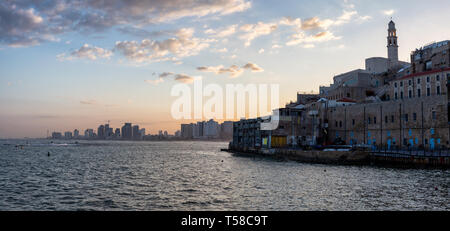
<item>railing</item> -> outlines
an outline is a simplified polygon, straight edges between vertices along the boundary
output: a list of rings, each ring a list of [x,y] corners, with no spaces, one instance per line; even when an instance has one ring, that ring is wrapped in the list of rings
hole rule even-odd
[[[402,158],[419,157],[450,157],[450,149],[445,148],[427,149],[411,148],[407,149],[393,148],[390,149],[386,148],[375,147],[373,148],[368,150],[368,153],[369,151],[371,155],[377,156],[394,157]]]

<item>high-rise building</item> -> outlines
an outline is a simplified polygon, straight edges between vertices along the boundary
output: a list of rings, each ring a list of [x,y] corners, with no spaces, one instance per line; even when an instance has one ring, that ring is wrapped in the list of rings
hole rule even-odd
[[[94,133],[93,129],[86,129],[84,134],[86,139],[89,139],[94,137]]]
[[[193,138],[193,134],[194,124],[190,123],[192,124],[182,124],[181,127],[181,137],[185,139],[191,139]]]
[[[133,134],[132,131],[132,124],[130,123],[125,123],[123,127],[122,128],[122,139],[132,139],[133,136],[131,135]]]
[[[231,139],[233,135],[233,122],[231,121],[224,121],[221,125],[221,138],[226,139]]]
[[[72,136],[72,132],[68,131],[64,133],[64,138],[67,139],[72,139],[73,135]]]
[[[114,136],[117,138],[119,138],[121,136],[120,129],[121,128],[116,128]]]
[[[62,134],[59,132],[53,132],[52,135],[52,139],[61,139],[62,138]]]
[[[132,128],[132,135],[133,139],[138,140],[139,140],[141,136],[139,131],[139,127],[138,125],[134,125]]]
[[[145,136],[146,135],[146,131],[145,128],[140,129],[139,131],[141,138]]]
[[[107,138],[111,136],[112,136],[112,127],[111,129],[109,124],[105,124],[104,127],[104,132],[105,138]]]
[[[208,138],[218,138],[219,136],[220,129],[219,124],[215,121],[211,119],[211,120],[208,121],[203,123],[203,137]]]
[[[73,133],[74,134],[74,138],[79,138],[79,130],[75,129]]]
[[[97,136],[100,140],[101,139],[105,138],[105,126],[103,125],[101,125],[98,127]]]

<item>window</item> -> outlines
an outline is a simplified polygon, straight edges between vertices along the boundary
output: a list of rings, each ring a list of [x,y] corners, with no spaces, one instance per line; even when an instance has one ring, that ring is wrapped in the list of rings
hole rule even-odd
[[[374,124],[378,123],[377,122],[377,118],[375,116],[374,118]]]
[[[343,125],[341,120],[339,123],[339,125],[342,129],[342,125]]]
[[[394,96],[395,100],[399,99],[398,98],[398,93],[396,91]]]
[[[400,81],[400,87],[403,87],[403,81]]]
[[[338,127],[338,121],[335,121],[335,126]]]
[[[417,119],[417,114],[415,113],[413,113],[413,120],[416,121]]]
[[[430,77],[428,76],[426,80],[427,80],[427,84],[428,83],[430,82]]]
[[[371,124],[371,118],[369,116],[368,120],[368,124]]]
[[[417,80],[417,84],[420,84],[421,83],[421,79],[419,77]]]
[[[409,86],[413,85],[412,84],[412,80],[409,80],[408,83]]]
[[[355,125],[355,119],[352,120],[352,125]]]
[[[385,116],[385,122],[387,125],[388,121],[388,116]]]
[[[395,88],[397,88],[397,82],[395,82],[394,85]],[[450,75],[450,74],[449,73],[449,75]]]
[[[436,94],[439,95],[440,95],[440,86],[437,86],[436,90]]]
[[[438,74],[436,77],[436,81],[440,81],[440,76]]]
[[[431,88],[427,87],[427,96],[430,96],[431,94],[430,89]]]
[[[405,122],[408,122],[409,118],[408,114],[405,114],[404,117]]]
[[[436,111],[432,111],[432,119],[435,120],[436,118]]]
[[[417,95],[420,99],[421,95],[421,89],[418,89],[417,91]]]
[[[391,117],[391,122],[394,123],[395,122],[395,118],[393,114]]]
[[[412,98],[412,90],[409,90],[408,93],[408,97],[411,98]]]
[[[432,68],[432,61],[427,61],[426,64],[426,70],[431,70]]]
[[[403,92],[400,92],[400,98],[403,99]]]

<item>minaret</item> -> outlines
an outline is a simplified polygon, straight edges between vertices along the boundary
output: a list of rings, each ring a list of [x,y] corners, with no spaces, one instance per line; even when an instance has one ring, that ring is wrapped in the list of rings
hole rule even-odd
[[[388,41],[387,46],[388,50],[389,68],[391,68],[397,65],[398,61],[398,48],[397,37],[398,39],[396,32],[395,23],[391,20],[389,23],[388,31],[388,35],[387,39]]]

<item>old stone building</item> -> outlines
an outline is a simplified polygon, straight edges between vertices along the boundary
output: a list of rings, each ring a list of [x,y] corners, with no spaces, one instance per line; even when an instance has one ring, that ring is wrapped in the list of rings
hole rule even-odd
[[[316,95],[299,95],[296,103],[289,104],[286,108],[280,109],[280,121],[279,126],[276,130],[266,131],[260,129],[261,118],[253,120],[244,120],[234,123],[234,138],[232,144],[243,147],[262,148],[340,144],[361,145],[368,145],[373,147],[389,149],[423,149],[450,148],[449,92],[450,74],[450,41],[445,41],[431,44],[412,52],[411,56],[412,64],[398,60],[398,39],[395,24],[392,20],[388,27],[388,58],[377,57],[366,59],[366,70],[359,69],[335,76],[333,85],[320,87],[320,93]]]

